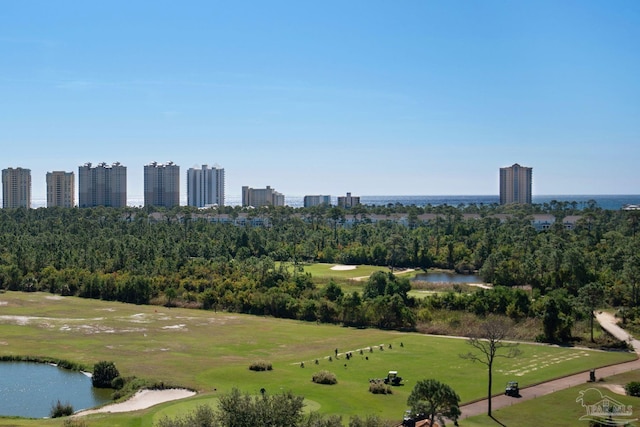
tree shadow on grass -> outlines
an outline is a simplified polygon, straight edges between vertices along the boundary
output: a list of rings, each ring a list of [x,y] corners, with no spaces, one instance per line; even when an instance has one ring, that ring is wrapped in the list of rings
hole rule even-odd
[[[499,425],[503,427],[507,427],[507,426],[497,419],[492,415],[488,416]]]

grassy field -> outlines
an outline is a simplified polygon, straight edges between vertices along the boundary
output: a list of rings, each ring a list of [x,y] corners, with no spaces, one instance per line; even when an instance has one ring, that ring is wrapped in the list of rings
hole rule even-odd
[[[314,263],[312,264],[304,264],[303,266],[304,272],[309,273],[313,276],[314,279],[322,279],[324,280],[333,279],[338,281],[345,280],[365,279],[373,273],[377,271],[390,272],[390,268],[386,267],[367,265],[344,266],[347,267],[354,267],[349,269],[331,269],[338,264]],[[408,270],[404,272],[400,270],[396,270],[396,273],[405,275],[410,278],[414,277],[417,272]]]
[[[498,410],[492,411],[495,421],[485,415],[473,417],[459,422],[461,427],[495,427],[500,425],[507,426],[529,427],[546,426],[588,426],[588,421],[579,419],[586,415],[586,409],[576,400],[580,395],[580,391],[585,391],[585,396],[591,397],[590,404],[597,402],[598,392],[586,391],[590,388],[596,388],[601,394],[614,399],[626,405],[631,405],[634,414],[626,419],[640,418],[640,398],[617,394],[607,387],[618,385],[622,386],[631,381],[640,381],[640,371],[635,371],[610,377],[603,381],[574,387]]]
[[[289,390],[306,398],[308,407],[328,414],[355,415],[376,414],[386,419],[400,419],[413,385],[418,379],[435,378],[452,386],[465,402],[484,396],[486,371],[481,366],[459,358],[459,354],[468,352],[470,348],[464,339],[449,338],[371,329],[356,329],[264,317],[153,306],[140,306],[44,294],[8,292],[0,295],[0,355],[38,355],[70,360],[90,366],[101,360],[113,360],[122,374],[188,387],[199,391],[199,395],[183,402],[169,403],[128,415],[92,415],[87,418],[90,426],[149,426],[163,413],[176,413],[203,401],[215,402],[216,396],[235,387],[255,395],[263,386],[269,394]],[[563,375],[634,358],[631,354],[532,345],[521,345],[523,353],[518,359],[498,361],[494,377],[495,391],[499,393],[507,380],[516,379],[523,386]],[[384,377],[388,370],[398,370],[406,385],[394,388],[393,395],[373,395],[368,392],[368,379]],[[339,380],[336,386],[315,385],[310,380],[313,373],[322,369],[334,372]],[[62,425],[60,420],[26,420],[0,419],[0,426]],[[272,362],[274,370],[266,372],[253,372],[247,368],[252,362],[263,359]],[[336,361],[335,348],[341,353],[349,351],[355,356],[348,361],[343,354]]]

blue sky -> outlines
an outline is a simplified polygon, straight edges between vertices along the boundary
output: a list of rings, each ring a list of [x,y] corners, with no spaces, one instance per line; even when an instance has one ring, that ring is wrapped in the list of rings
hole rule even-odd
[[[33,199],[45,199],[45,173],[52,170],[76,171],[80,164],[119,161],[128,168],[128,198],[143,195],[142,171],[145,163],[172,161],[181,166],[183,188],[187,169],[201,163],[225,167],[227,195],[239,195],[242,184],[257,188],[269,185],[286,195],[322,194],[449,195],[498,194],[498,168],[516,163],[534,168],[534,194],[640,194],[640,1],[434,1],[429,0],[269,1],[25,1],[0,3],[0,167],[23,167],[32,169]]]

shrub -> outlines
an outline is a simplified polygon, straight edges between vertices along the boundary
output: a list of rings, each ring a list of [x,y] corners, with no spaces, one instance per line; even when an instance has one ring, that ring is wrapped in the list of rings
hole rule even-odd
[[[418,321],[423,322],[429,322],[433,320],[433,316],[430,309],[425,307],[426,308],[421,308],[418,312],[417,317]]]
[[[118,376],[111,381],[111,388],[118,390],[122,389],[125,385],[126,381],[124,377]]]
[[[313,382],[319,384],[325,384],[332,385],[337,383],[337,379],[335,375],[335,374],[325,370],[323,370],[313,374],[312,379]]]
[[[272,370],[272,365],[270,362],[264,361],[255,361],[250,365],[249,369],[253,371],[268,371]]]
[[[210,406],[206,405],[200,405],[196,407],[195,411],[183,417],[179,417],[172,419],[165,415],[156,425],[158,427],[190,427],[194,426],[207,427],[213,427],[217,425],[216,420],[216,414]]]
[[[71,418],[69,419],[65,419],[63,423],[63,427],[88,427],[88,424],[83,420],[75,418]]]
[[[92,377],[92,381],[93,387],[100,388],[112,388],[112,381],[116,378],[120,376],[118,371],[113,362],[101,361],[94,365],[94,369]]]
[[[372,380],[369,384],[369,392],[370,392],[374,394],[392,394],[392,389],[391,387],[380,380]]]
[[[67,416],[72,415],[74,411],[72,406],[68,402],[64,404],[59,401],[58,399],[57,403],[52,406],[50,413],[50,418],[55,418]]]
[[[367,415],[366,418],[361,419],[360,417],[356,416],[351,417],[349,423],[349,427],[387,427],[391,425],[397,425],[397,423],[393,424],[386,422],[375,415]]]
[[[625,390],[627,395],[629,396],[640,397],[640,382],[634,381],[635,382],[630,382],[625,385]]]
[[[117,389],[113,392],[111,397],[113,400],[117,400],[127,396],[131,396],[137,391],[144,388],[152,388],[149,382],[139,378],[134,376],[130,377],[118,377],[113,381],[117,384],[121,381],[117,378],[123,378],[122,387]]]

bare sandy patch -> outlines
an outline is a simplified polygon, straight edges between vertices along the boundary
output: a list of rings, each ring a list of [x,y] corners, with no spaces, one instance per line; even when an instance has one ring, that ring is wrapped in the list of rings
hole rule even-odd
[[[8,302],[6,301],[0,301],[0,306],[4,306],[8,305]]]
[[[357,266],[351,265],[335,265],[330,268],[332,270],[339,271],[343,271],[354,270],[358,267]]]
[[[468,286],[477,287],[483,289],[492,289],[494,288],[490,285],[482,283],[467,283]]]
[[[162,327],[162,329],[167,330],[184,330],[186,329],[186,325],[184,324],[177,324],[179,325],[174,325],[166,326]]]
[[[52,296],[46,296],[45,299],[50,300],[58,301],[63,299],[63,297],[62,296],[54,295]]]
[[[602,386],[613,392],[617,394],[623,395],[627,395],[623,385],[618,384],[602,384]]]
[[[191,397],[197,393],[189,390],[183,389],[151,390],[144,389],[139,391],[130,399],[124,402],[105,406],[101,408],[77,412],[74,416],[81,416],[99,413],[118,413],[127,412],[145,409],[166,402]]]

